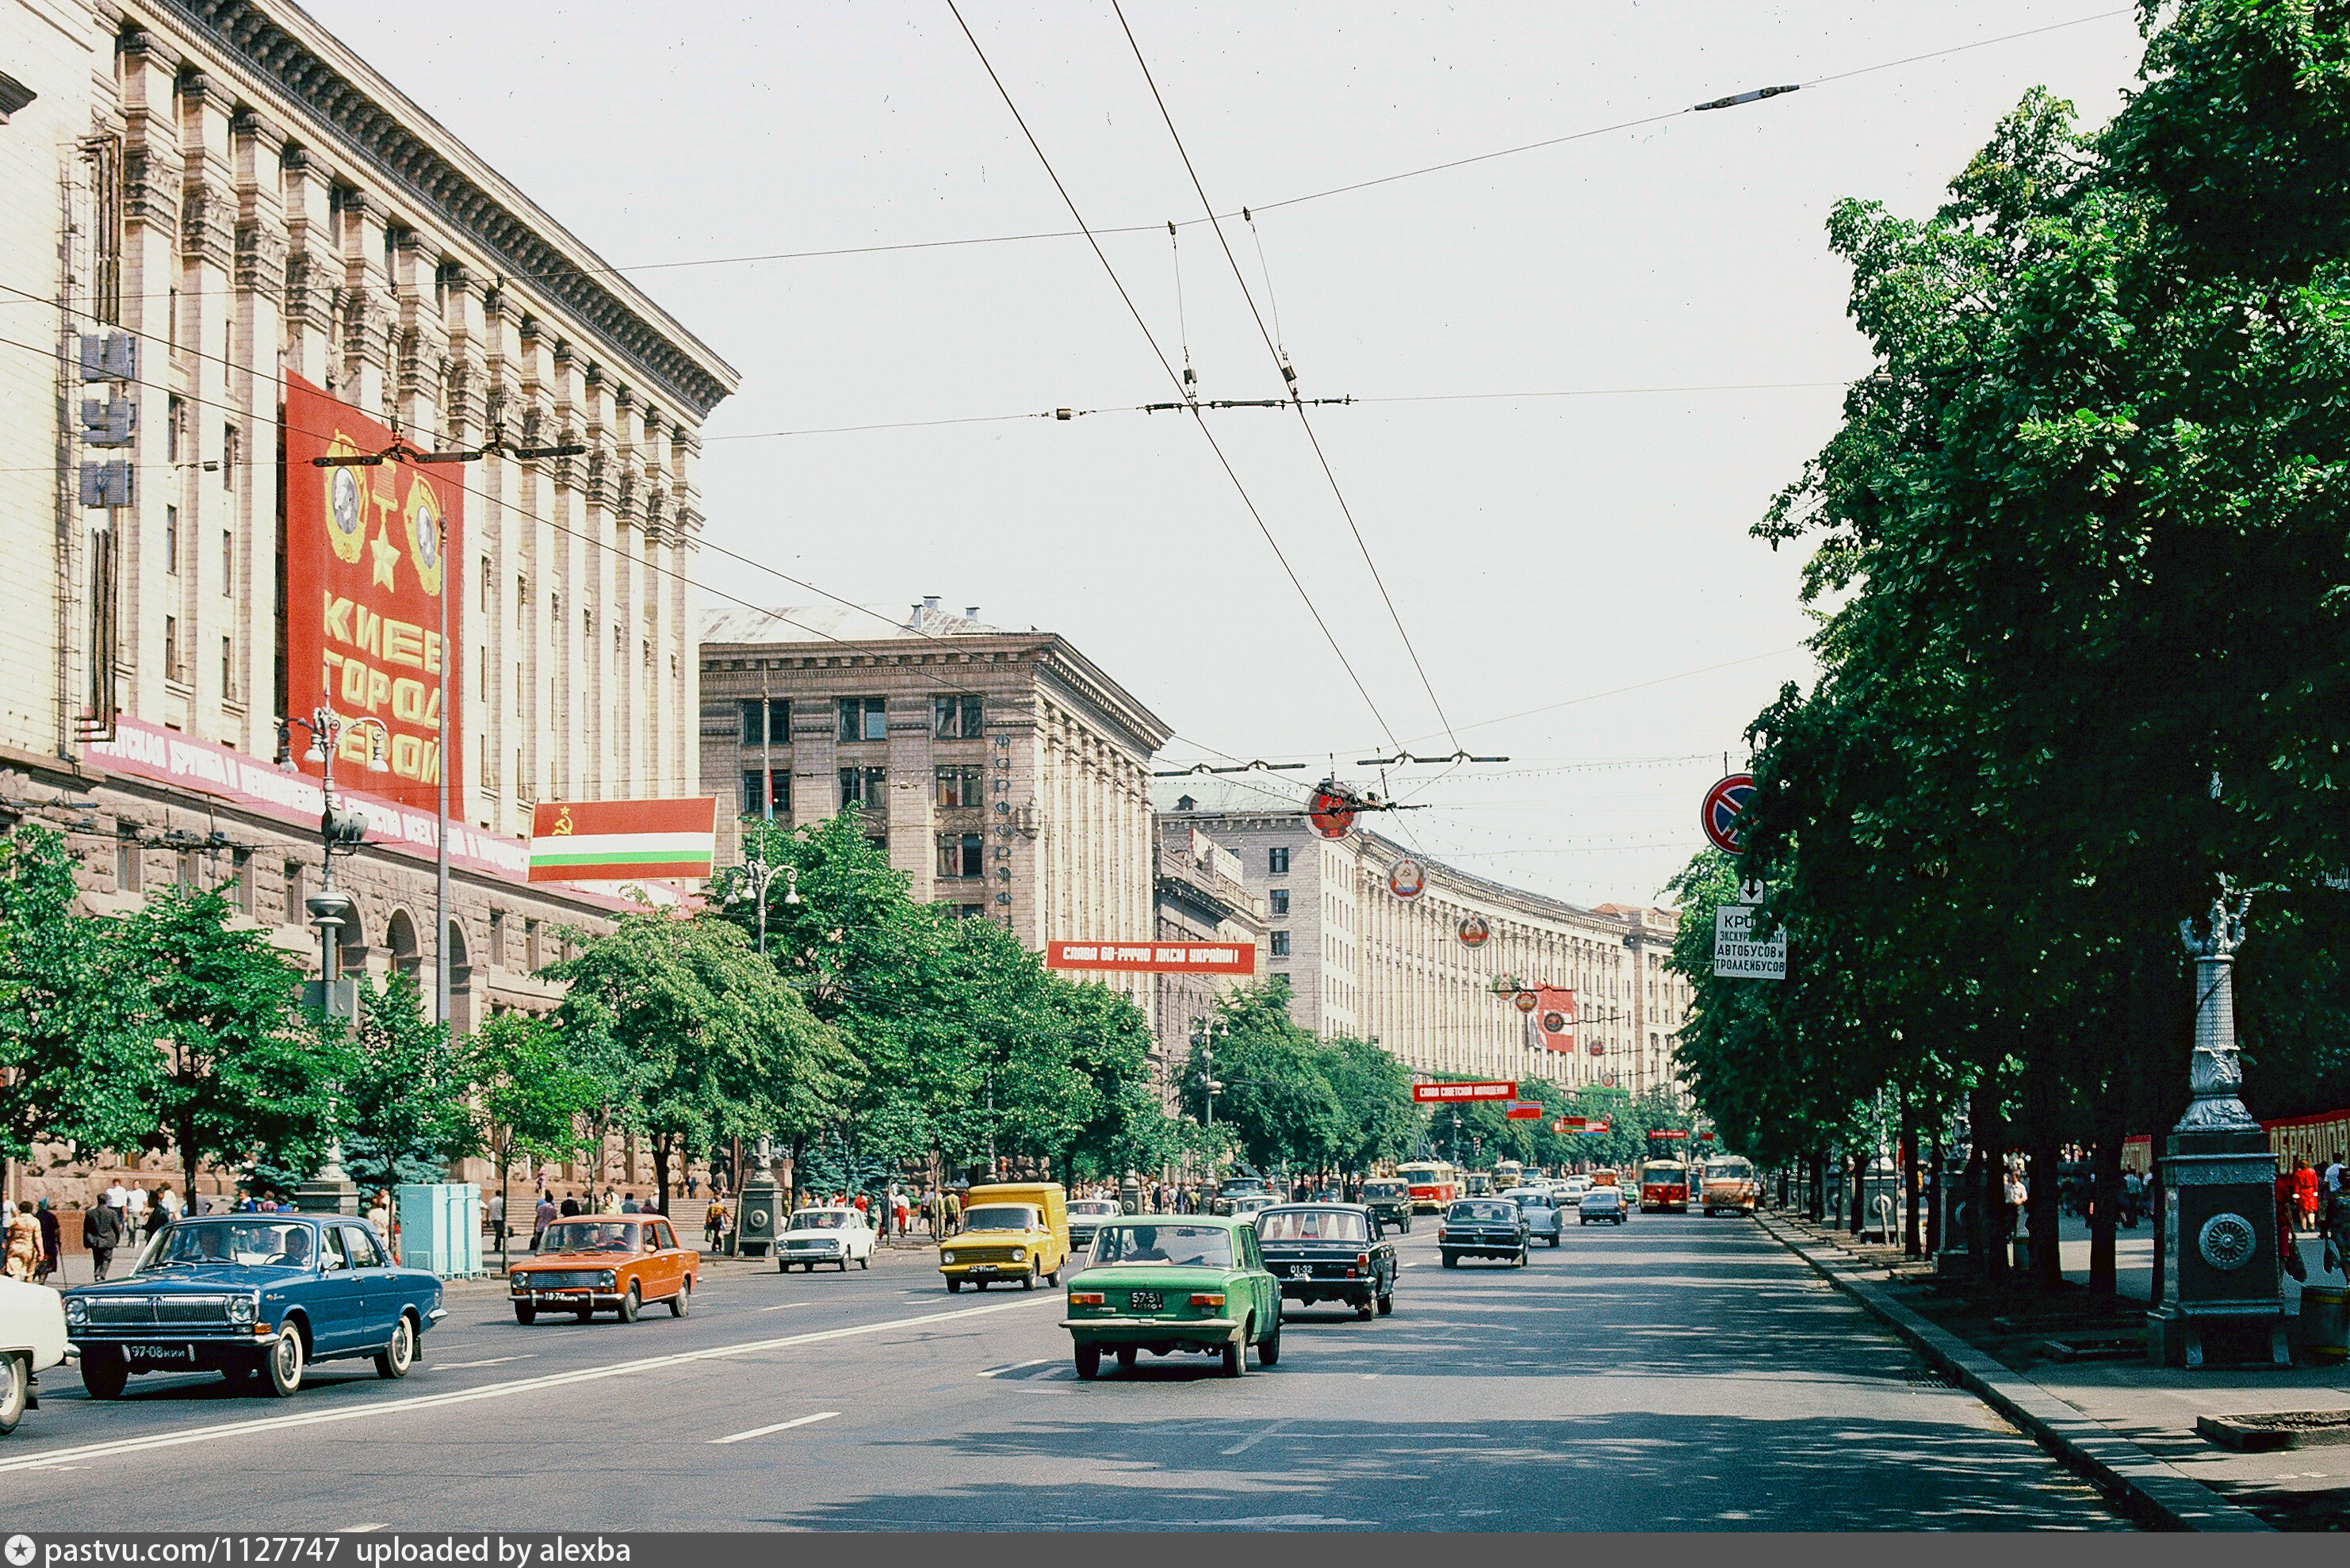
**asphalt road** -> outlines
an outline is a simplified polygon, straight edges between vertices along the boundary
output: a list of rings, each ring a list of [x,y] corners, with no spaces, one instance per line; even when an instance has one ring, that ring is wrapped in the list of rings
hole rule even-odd
[[[733,1274],[707,1285],[690,1317],[518,1325],[497,1296],[459,1293],[409,1379],[385,1383],[366,1362],[328,1364],[291,1400],[234,1394],[215,1376],[138,1376],[120,1402],[90,1402],[68,1367],[43,1376],[43,1403],[0,1448],[10,1530],[121,1528],[191,1530],[954,1528],[1867,1529],[2124,1528],[2091,1491],[1743,1221],[1648,1215],[1624,1227],[1574,1228],[1525,1268],[1439,1269],[1430,1220],[1399,1241],[1405,1262],[1392,1318],[1301,1313],[1288,1321],[1280,1366],[1228,1381],[1204,1357],[1173,1356],[1090,1385],[1075,1380],[1057,1291],[947,1294],[921,1254],[884,1255],[869,1272]]]

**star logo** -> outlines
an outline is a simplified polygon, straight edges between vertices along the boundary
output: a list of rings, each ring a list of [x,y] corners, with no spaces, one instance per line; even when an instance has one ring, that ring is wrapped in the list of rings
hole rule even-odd
[[[389,539],[389,529],[387,524],[370,546],[373,556],[372,581],[388,587],[396,587],[395,570],[401,551]]]

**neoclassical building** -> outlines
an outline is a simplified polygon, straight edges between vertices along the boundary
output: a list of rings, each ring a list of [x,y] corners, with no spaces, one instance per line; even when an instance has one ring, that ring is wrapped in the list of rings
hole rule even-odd
[[[764,815],[804,826],[853,807],[920,898],[1005,925],[1034,950],[1054,940],[1147,941],[1155,934],[1149,763],[1171,729],[1057,634],[1007,631],[981,623],[976,606],[957,616],[931,597],[904,614],[840,606],[711,612],[703,621],[701,657],[702,788],[722,794],[721,863],[740,856],[733,816]],[[1150,975],[1107,974],[1099,978],[1155,1012]]]
[[[436,537],[419,540],[452,635],[359,623],[369,647],[415,667],[402,681],[348,687],[344,717],[449,699],[453,879],[450,927],[435,933],[432,807],[405,797],[336,877],[358,906],[338,934],[342,967],[428,966],[448,942],[460,1029],[494,1006],[546,1007],[553,995],[528,972],[616,907],[608,890],[527,884],[521,845],[536,799],[686,794],[696,788],[698,429],[737,379],[728,364],[298,7],[273,0],[0,0],[8,40],[0,165],[0,560],[15,612],[0,621],[0,782],[6,814],[56,822],[84,854],[88,906],[120,911],[163,885],[225,887],[244,917],[314,967],[319,935],[303,923],[321,873],[316,782],[274,765],[306,750],[318,673],[287,668],[288,582],[288,501],[321,480],[282,461],[286,397],[295,377],[418,450],[480,454],[435,472],[463,490],[463,526],[444,561]],[[343,789],[374,787],[362,748],[344,753]],[[350,470],[372,485],[404,469]]]
[[[1250,782],[1187,777],[1159,780],[1156,794],[1168,830],[1190,826],[1233,853],[1246,888],[1265,908],[1268,972],[1290,978],[1295,1022],[1319,1034],[1372,1038],[1417,1072],[1544,1078],[1571,1087],[1593,1083],[1638,1092],[1679,1085],[1672,1048],[1688,1004],[1688,987],[1664,968],[1679,922],[1669,911],[1610,904],[1587,909],[1487,880],[1422,857],[1378,833],[1358,828],[1336,841],[1320,838],[1290,794]],[[1576,992],[1578,1047],[1571,1053],[1547,1049],[1527,1018],[1493,989],[1497,975]],[[1389,892],[1389,871],[1404,857],[1420,858],[1426,890],[1409,901]],[[1459,927],[1471,915],[1482,919],[1491,935],[1477,950],[1461,943]]]

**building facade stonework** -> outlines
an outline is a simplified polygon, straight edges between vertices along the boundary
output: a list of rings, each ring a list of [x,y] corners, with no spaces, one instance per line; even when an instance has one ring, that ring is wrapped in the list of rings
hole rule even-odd
[[[918,898],[1004,925],[1033,950],[1054,940],[1148,940],[1154,931],[1149,761],[1172,731],[1056,634],[1003,631],[941,609],[935,599],[916,604],[906,618],[847,607],[714,611],[705,618],[701,655],[702,789],[722,794],[720,860],[740,858],[739,815],[808,826],[854,808]],[[1153,1012],[1151,977],[1105,973],[1104,981]]]
[[[578,456],[466,462],[463,529],[444,590],[460,634],[462,785],[451,817],[512,846],[538,799],[686,794],[697,784],[694,565],[702,520],[695,474],[701,422],[736,383],[733,369],[307,16],[280,0],[2,0],[15,74],[36,97],[0,126],[0,275],[16,343],[0,350],[0,562],[17,609],[0,626],[0,794],[10,815],[58,825],[81,854],[87,908],[121,913],[162,887],[224,887],[247,921],[315,972],[317,949],[302,901],[320,888],[319,835],[192,771],[184,783],[135,776],[108,761],[123,738],[267,764],[317,700],[284,666],[286,522],[280,439],[286,377],[296,374],[430,450],[578,444]],[[618,907],[610,898],[469,866],[453,873],[450,929],[436,934],[430,845],[370,845],[334,871],[359,908],[338,947],[347,968],[429,967],[448,942],[460,1029],[498,1007],[545,1009],[556,998],[531,971]]]
[[[1249,890],[1239,857],[1191,823],[1161,815],[1156,822],[1155,904],[1158,939],[1163,941],[1248,943],[1257,955],[1255,978],[1263,978],[1267,930],[1263,899]],[[1213,1017],[1218,999],[1248,981],[1233,977],[1172,973],[1155,975],[1155,1046],[1153,1072],[1166,1106],[1180,1111],[1176,1085],[1197,1028]]]
[[[1609,904],[1588,909],[1479,878],[1359,828],[1335,841],[1319,837],[1296,802],[1248,784],[1187,778],[1159,783],[1164,832],[1189,826],[1234,854],[1248,891],[1265,903],[1266,972],[1289,978],[1294,1020],[1319,1035],[1371,1038],[1417,1073],[1544,1079],[1567,1086],[1682,1090],[1673,1048],[1690,999],[1687,985],[1664,969],[1679,920],[1669,911]],[[1578,1019],[1574,1052],[1546,1050],[1532,1023],[1493,984],[1499,975],[1575,992]],[[1415,899],[1398,898],[1389,889],[1389,872],[1405,857],[1425,867],[1426,889]],[[1460,924],[1471,915],[1482,919],[1491,935],[1475,950],[1460,941]]]

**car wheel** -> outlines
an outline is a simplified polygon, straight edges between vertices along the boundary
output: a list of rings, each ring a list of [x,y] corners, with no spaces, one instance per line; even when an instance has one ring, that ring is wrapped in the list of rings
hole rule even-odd
[[[617,1315],[621,1323],[632,1323],[638,1320],[641,1305],[641,1296],[637,1283],[632,1281],[619,1304]]]
[[[1240,1339],[1226,1342],[1222,1350],[1222,1372],[1226,1377],[1241,1377],[1246,1372],[1245,1327]]]
[[[109,1400],[120,1397],[125,1389],[129,1375],[127,1363],[115,1355],[92,1354],[82,1356],[80,1370],[86,1389],[92,1399]]]
[[[1133,1371],[1138,1359],[1138,1347],[1129,1345],[1118,1347],[1116,1352],[1117,1363],[1121,1373],[1128,1373]]]
[[[670,1298],[668,1304],[673,1317],[685,1318],[691,1311],[691,1299],[694,1282],[690,1276],[682,1283],[680,1290]]]
[[[21,1354],[5,1356],[5,1366],[0,1366],[0,1436],[13,1432],[21,1420],[28,1404],[32,1375],[28,1357]]]
[[[777,1261],[779,1273],[789,1273],[791,1265],[788,1261],[779,1255]]]
[[[949,1293],[959,1293],[962,1288],[962,1280],[951,1277],[945,1281]]]
[[[871,1253],[868,1251],[858,1258],[860,1270],[869,1270]]]
[[[1259,1343],[1257,1349],[1259,1367],[1268,1367],[1277,1365],[1280,1356],[1282,1324],[1277,1312],[1275,1320],[1271,1333]],[[1367,1309],[1365,1315],[1369,1315]]]
[[[1376,1296],[1367,1296],[1355,1305],[1355,1314],[1358,1319],[1368,1321],[1376,1315]]]
[[[1392,1293],[1391,1290],[1379,1295],[1377,1301],[1377,1313],[1380,1315],[1391,1315],[1394,1309]]]
[[[1091,1380],[1099,1376],[1101,1348],[1098,1345],[1078,1344],[1074,1348],[1075,1368],[1080,1379]]]
[[[1026,1291],[1033,1291],[1036,1284],[1038,1276],[1033,1264],[1024,1274],[1022,1281],[1022,1290]]]
[[[1060,1283],[1061,1265],[1057,1265],[1045,1276],[1045,1282],[1048,1285],[1057,1288]]]
[[[267,1352],[264,1368],[269,1394],[280,1397],[290,1396],[299,1389],[307,1368],[307,1354],[298,1327],[290,1323],[282,1326]]]
[[[415,1356],[417,1343],[412,1319],[403,1313],[397,1323],[390,1342],[374,1356],[374,1363],[380,1377],[389,1380],[398,1380],[405,1377],[412,1366]]]
[[[536,1311],[534,1303],[518,1302],[514,1304],[514,1313],[516,1322],[523,1325],[529,1325],[535,1323]]]
[[[837,1261],[837,1271],[844,1273],[847,1272],[848,1258],[845,1255]]]

